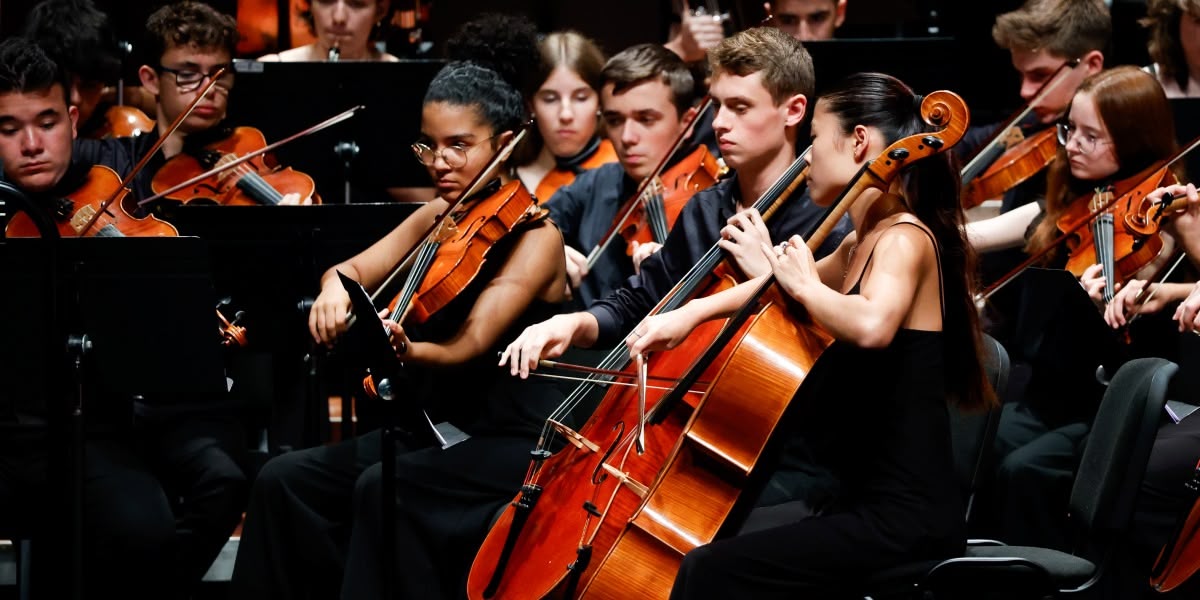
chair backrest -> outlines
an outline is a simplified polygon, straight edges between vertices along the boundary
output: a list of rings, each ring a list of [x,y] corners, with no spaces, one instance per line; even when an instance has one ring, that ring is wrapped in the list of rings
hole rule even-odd
[[[1124,363],[1114,375],[1102,399],[1094,420],[1070,496],[1069,506],[1071,523],[1091,541],[1106,539],[1126,529],[1159,425],[1170,381],[1179,368],[1176,364],[1162,358],[1140,358]]]
[[[980,476],[989,460],[1000,416],[999,406],[991,410],[967,412],[951,409],[950,414],[951,435],[956,475],[967,500],[967,515],[969,519],[973,501],[973,496],[980,483]],[[1002,397],[1007,384],[1010,365],[1008,353],[998,341],[985,334],[982,345],[985,353],[984,368],[989,381],[998,397]]]

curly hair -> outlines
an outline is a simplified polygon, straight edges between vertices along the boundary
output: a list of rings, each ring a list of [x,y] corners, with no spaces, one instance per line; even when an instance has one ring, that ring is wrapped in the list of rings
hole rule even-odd
[[[490,126],[494,134],[519,130],[524,121],[525,103],[521,95],[497,72],[485,66],[465,61],[456,61],[448,64],[437,73],[431,82],[424,97],[424,104],[443,102],[451,105],[475,108],[483,122]]]
[[[238,38],[236,23],[233,18],[201,2],[186,0],[165,6],[155,11],[146,21],[145,58],[156,64],[170,47],[193,46],[200,48],[219,48],[227,51],[231,57],[235,55]]]
[[[487,13],[466,23],[447,41],[446,48],[447,57],[452,61],[469,61],[485,67],[499,74],[525,98],[530,98],[542,82],[538,77],[538,67],[542,63],[536,27],[527,17],[494,13]]]

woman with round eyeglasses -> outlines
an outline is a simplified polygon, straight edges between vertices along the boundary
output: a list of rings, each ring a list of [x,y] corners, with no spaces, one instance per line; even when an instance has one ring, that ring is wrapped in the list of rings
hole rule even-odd
[[[1042,289],[1017,281],[1021,302],[1002,318],[1020,329],[996,333],[1013,353],[1014,373],[1022,373],[1023,385],[1012,388],[1002,411],[993,448],[997,466],[978,520],[1004,532],[1011,544],[1064,548],[1068,541],[1067,502],[1080,454],[1104,388],[1096,380],[1096,366],[1110,358],[1104,349],[1117,342],[1095,325],[1096,316],[1073,313],[1062,290]],[[1022,246],[1031,255],[1052,245],[1059,236],[1058,219],[1081,203],[1090,203],[1096,190],[1134,176],[1175,153],[1177,147],[1171,107],[1156,79],[1135,67],[1123,66],[1090,75],[1075,92],[1064,120],[1057,125],[1058,156],[1049,168],[1045,198],[991,219],[968,224],[967,231],[972,244],[980,251]],[[1106,285],[1098,264],[1087,269],[1079,283],[1097,299]],[[1048,251],[1040,267],[1065,268],[1069,251],[1058,245]],[[993,530],[973,531],[973,535],[990,535]]]
[[[567,288],[561,235],[551,221],[542,218],[511,233],[490,248],[475,279],[459,296],[422,322],[375,322],[374,327],[387,327],[392,348],[408,376],[397,401],[422,410],[441,433],[452,425],[467,436],[456,443],[425,445],[417,437],[400,434],[396,446],[395,522],[384,523],[381,460],[383,446],[379,429],[333,445],[288,452],[267,462],[253,485],[231,586],[230,598],[393,598],[416,599],[456,597],[493,514],[519,491],[528,463],[528,455],[548,414],[563,400],[556,382],[512,380],[494,366],[497,352],[527,326],[558,313]],[[435,181],[439,197],[424,205],[369,248],[325,271],[320,292],[309,314],[310,332],[317,343],[332,344],[346,331],[351,299],[338,278],[340,272],[373,290],[382,285],[388,274],[522,126],[527,111],[521,94],[492,69],[469,62],[452,62],[436,74],[424,96],[420,140],[411,147]],[[406,567],[398,570],[383,559],[384,530],[395,525],[395,552]],[[478,200],[468,197],[461,206],[468,209]],[[358,319],[379,319],[360,313]]]
[[[1073,202],[1090,200],[1094,190],[1124,179],[1171,155],[1177,148],[1170,104],[1152,76],[1133,67],[1117,67],[1092,75],[1081,84],[1072,99],[1067,115],[1057,124],[1058,156],[1048,171],[1046,195],[1041,199],[994,218],[968,223],[968,236],[977,251],[986,252],[1022,246],[1029,255],[1040,251],[1060,235],[1057,225],[1058,218],[1067,211]],[[1057,249],[1048,253],[1043,266],[1063,266],[1068,253]],[[1098,268],[1089,271],[1084,281],[1090,292],[1100,292],[1103,282],[1095,280]]]
[[[301,15],[316,39],[312,43],[261,57],[259,61],[300,62],[338,61],[343,60],[395,62],[399,59],[375,46],[389,14],[390,0],[306,0]]]
[[[599,91],[602,86],[605,57],[593,41],[573,31],[549,33],[539,44],[541,56],[538,78],[542,83],[534,93],[531,102],[536,127],[529,141],[514,160],[519,166],[516,171],[524,186],[541,201],[547,201],[558,188],[569,185],[578,173],[618,160],[610,142],[601,138],[598,131]]]

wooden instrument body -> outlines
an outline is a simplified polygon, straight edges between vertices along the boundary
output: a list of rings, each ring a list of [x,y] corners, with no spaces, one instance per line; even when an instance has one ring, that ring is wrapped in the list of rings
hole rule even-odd
[[[61,237],[134,237],[157,236],[177,236],[178,232],[174,226],[153,216],[135,218],[122,207],[122,200],[127,192],[122,186],[120,177],[110,168],[98,165],[89,169],[84,184],[64,198],[74,204],[69,213],[52,215]],[[11,217],[5,231],[7,237],[38,237],[39,233],[33,220],[23,212],[18,212]],[[111,198],[115,198],[106,209],[102,205]],[[88,223],[94,220],[89,228]]]

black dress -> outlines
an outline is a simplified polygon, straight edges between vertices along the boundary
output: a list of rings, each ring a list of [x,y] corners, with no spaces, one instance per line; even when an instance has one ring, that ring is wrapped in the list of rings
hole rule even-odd
[[[865,575],[914,560],[936,560],[962,553],[965,543],[964,502],[954,474],[945,386],[943,333],[900,328],[886,349],[865,349],[837,340],[824,352],[798,391],[787,423],[791,428],[784,461],[738,535],[696,548],[686,555],[670,598],[802,598],[853,595],[853,585]],[[858,294],[858,284],[848,293]]]

